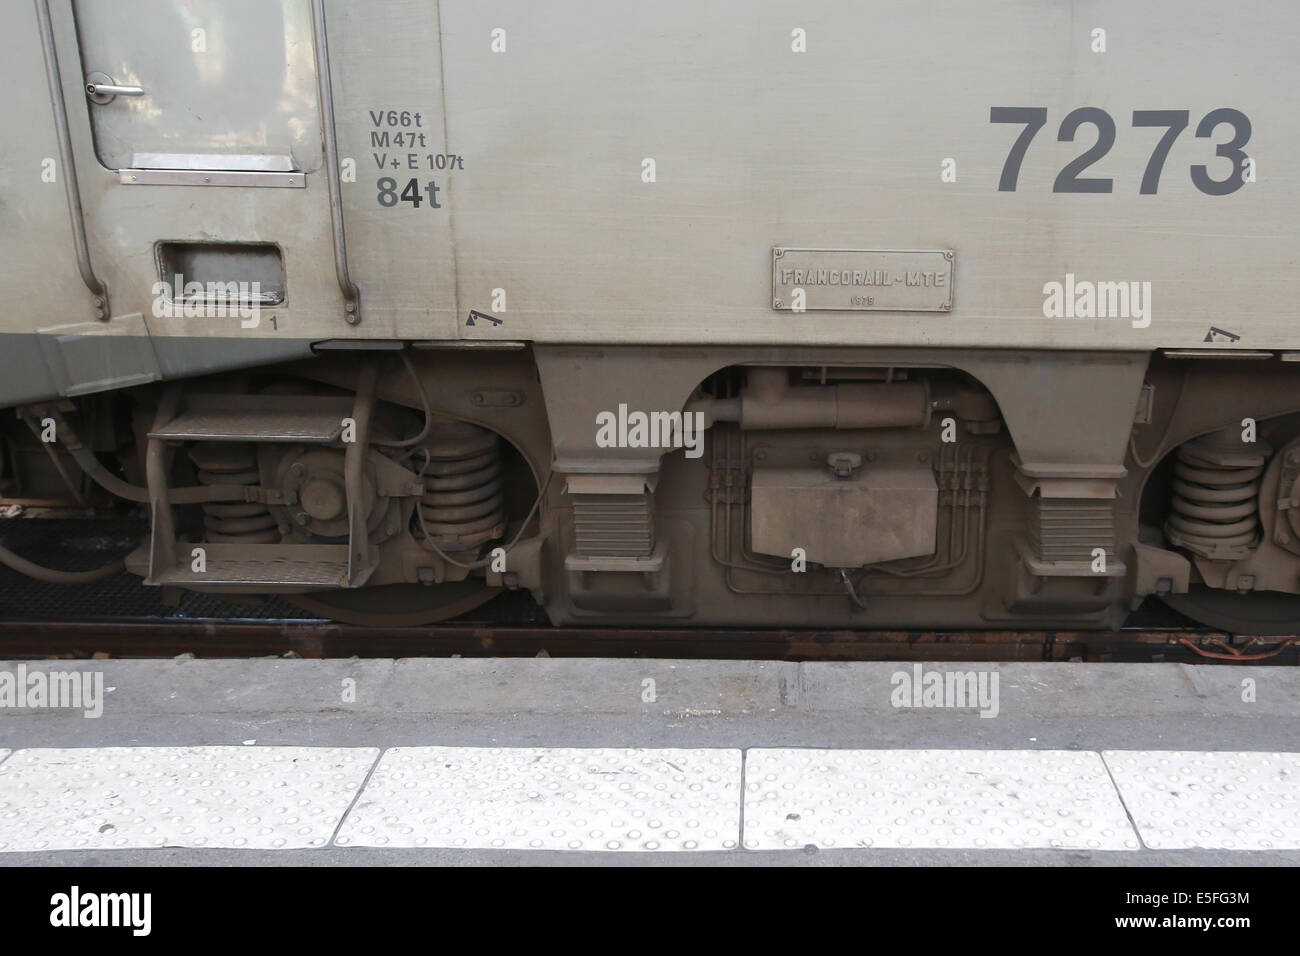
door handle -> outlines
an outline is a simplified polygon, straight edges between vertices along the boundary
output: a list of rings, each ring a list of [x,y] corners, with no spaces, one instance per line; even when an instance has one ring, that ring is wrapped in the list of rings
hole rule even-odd
[[[136,97],[145,95],[145,90],[138,86],[119,85],[109,76],[100,72],[95,72],[87,75],[85,87],[88,98],[93,102],[101,105],[109,103],[117,96],[127,96]]]

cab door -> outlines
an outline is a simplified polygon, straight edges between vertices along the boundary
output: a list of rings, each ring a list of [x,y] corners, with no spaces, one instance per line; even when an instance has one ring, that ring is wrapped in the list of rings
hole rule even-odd
[[[77,0],[74,4],[96,156],[108,170],[142,170],[134,182],[142,184],[162,171],[173,171],[168,183],[183,184],[186,175],[202,171],[249,173],[302,173],[317,170],[322,162],[320,119],[317,98],[310,0]],[[249,184],[273,185],[269,180]]]

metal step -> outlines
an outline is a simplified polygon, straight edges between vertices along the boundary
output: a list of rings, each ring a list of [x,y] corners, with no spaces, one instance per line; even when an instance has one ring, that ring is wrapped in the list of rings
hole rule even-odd
[[[339,440],[343,430],[343,420],[352,414],[353,399],[349,396],[219,395],[187,396],[186,407],[169,422],[150,431],[149,437],[168,440],[328,443]]]
[[[291,592],[349,587],[348,545],[206,543],[202,544],[177,544],[178,564],[151,575],[146,584],[182,586],[199,590],[255,590],[261,592]],[[193,549],[202,547],[205,554],[205,571],[193,571]],[[373,565],[364,569],[351,586],[359,586],[373,572]]]

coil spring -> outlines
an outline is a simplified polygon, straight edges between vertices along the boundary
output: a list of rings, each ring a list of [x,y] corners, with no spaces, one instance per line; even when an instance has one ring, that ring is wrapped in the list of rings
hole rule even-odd
[[[419,450],[426,456],[421,473],[425,489],[420,503],[421,527],[439,546],[467,550],[504,534],[505,518],[499,440],[495,433],[464,422],[443,422],[432,426],[429,441]]]
[[[277,543],[282,539],[276,522],[266,504],[254,502],[209,502],[201,505],[204,514],[205,538],[208,542]],[[203,442],[193,446],[188,454],[196,466],[199,481],[204,484],[238,484],[255,485],[259,483],[256,453],[252,445],[217,442]]]
[[[1206,552],[1249,547],[1256,541],[1258,495],[1263,466],[1214,466],[1196,457],[1186,446],[1178,449],[1173,485],[1172,512],[1165,527],[1173,541],[1194,551]]]

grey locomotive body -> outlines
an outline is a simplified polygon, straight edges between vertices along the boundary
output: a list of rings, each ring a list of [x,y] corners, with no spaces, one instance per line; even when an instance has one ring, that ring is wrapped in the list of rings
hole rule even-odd
[[[31,94],[5,98],[2,195],[6,352],[0,402],[19,411],[6,431],[8,493],[55,497],[67,481],[140,503],[151,531],[126,564],[152,585],[249,594],[282,593],[343,619],[416,621],[446,619],[510,589],[528,590],[554,622],[752,624],[878,627],[1111,627],[1153,593],[1200,619],[1246,631],[1294,628],[1300,574],[1300,384],[1294,311],[1297,190],[1285,167],[1300,147],[1289,94],[1300,16],[1284,5],[1239,10],[1224,22],[1210,3],[962,3],[654,4],[302,0],[201,2],[40,0],[1,11],[9,84]],[[58,579],[3,550],[5,562]]]

